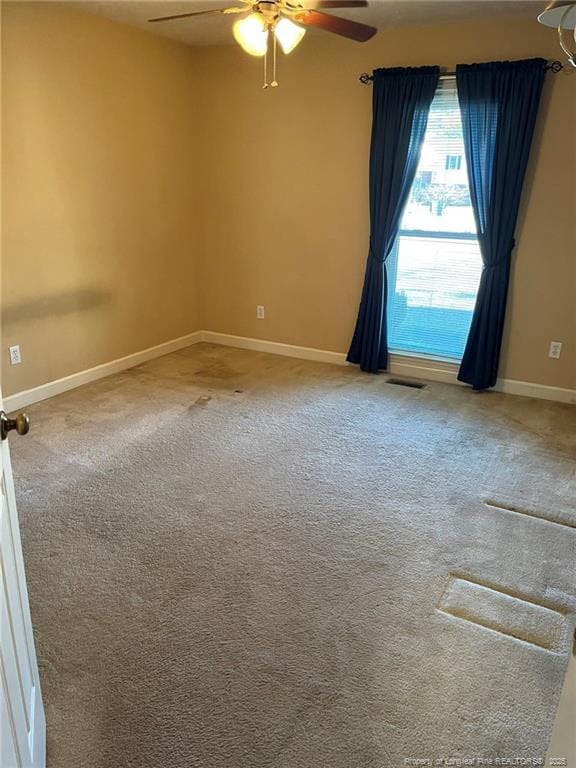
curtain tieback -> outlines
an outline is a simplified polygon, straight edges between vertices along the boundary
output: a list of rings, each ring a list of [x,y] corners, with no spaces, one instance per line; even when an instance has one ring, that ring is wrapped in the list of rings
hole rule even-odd
[[[374,263],[378,265],[382,265],[383,263],[383,259],[379,258],[378,257],[374,248],[372,240],[370,238],[369,251],[369,260],[374,262]]]
[[[485,266],[486,269],[495,269],[501,266],[508,264],[511,256],[511,254],[515,247],[515,239],[513,238],[511,242],[509,247],[505,253],[504,256],[499,259],[493,263]]]

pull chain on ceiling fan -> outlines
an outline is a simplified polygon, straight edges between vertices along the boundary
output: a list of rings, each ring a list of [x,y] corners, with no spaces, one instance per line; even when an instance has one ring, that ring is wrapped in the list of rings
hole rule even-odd
[[[250,55],[264,58],[264,88],[268,88],[268,56],[271,38],[273,46],[273,75],[272,86],[278,86],[276,79],[277,43],[285,54],[289,54],[301,41],[305,34],[305,27],[315,27],[347,38],[359,42],[366,42],[376,34],[376,28],[358,22],[324,13],[322,9],[349,8],[362,8],[368,5],[367,0],[311,0],[307,6],[288,0],[238,0],[244,5],[222,9],[192,12],[149,19],[150,23],[166,22],[193,17],[206,16],[244,14],[233,24],[233,36],[240,46]]]

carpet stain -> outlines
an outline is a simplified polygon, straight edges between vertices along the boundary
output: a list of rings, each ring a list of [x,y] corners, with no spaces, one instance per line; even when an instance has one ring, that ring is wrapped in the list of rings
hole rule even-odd
[[[204,395],[199,397],[198,397],[192,405],[191,408],[198,407],[198,406],[203,407],[204,407],[212,400],[211,396]]]

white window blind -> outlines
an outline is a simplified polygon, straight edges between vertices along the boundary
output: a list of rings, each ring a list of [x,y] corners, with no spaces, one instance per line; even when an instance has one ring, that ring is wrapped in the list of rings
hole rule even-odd
[[[432,104],[418,168],[394,248],[387,262],[389,282],[388,307],[389,346],[391,350],[458,360],[462,357],[474,308],[481,269],[481,261],[469,191],[461,122],[455,80],[442,81]]]

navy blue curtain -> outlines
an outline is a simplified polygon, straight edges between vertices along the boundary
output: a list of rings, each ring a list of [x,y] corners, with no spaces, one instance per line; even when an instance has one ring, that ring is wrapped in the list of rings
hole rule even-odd
[[[478,390],[492,387],[496,383],[502,339],[515,229],[523,184],[546,70],[546,61],[541,58],[520,61],[462,65],[456,68],[458,95],[462,119],[470,191],[483,263],[483,268],[470,330],[458,377]]]
[[[373,118],[371,140],[369,177],[370,207],[370,246],[361,301],[355,330],[347,360],[360,365],[362,370],[375,373],[387,367],[388,360],[386,312],[387,288],[386,260],[392,249],[416,171],[421,147],[427,124],[429,109],[439,80],[439,67],[378,69],[373,72]]]

